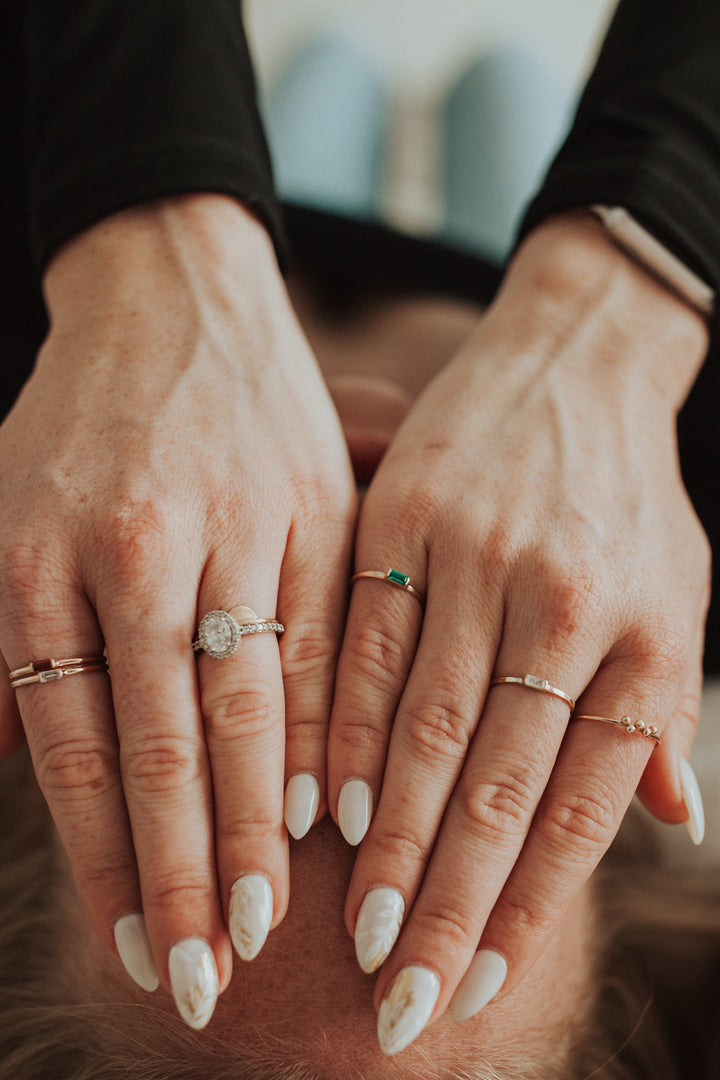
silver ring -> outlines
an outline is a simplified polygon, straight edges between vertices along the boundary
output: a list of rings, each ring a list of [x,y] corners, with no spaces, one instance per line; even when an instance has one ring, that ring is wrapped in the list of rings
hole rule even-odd
[[[199,623],[197,638],[191,643],[194,651],[203,651],[213,658],[224,659],[234,654],[239,646],[242,636],[260,633],[271,633],[282,634],[286,626],[274,619],[260,619],[252,609],[246,606],[237,606],[230,611],[216,610],[207,613]]]

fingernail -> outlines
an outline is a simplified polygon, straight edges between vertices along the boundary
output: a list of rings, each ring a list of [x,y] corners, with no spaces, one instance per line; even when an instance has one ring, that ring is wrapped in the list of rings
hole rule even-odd
[[[398,890],[390,887],[380,887],[371,890],[366,894],[358,914],[355,933],[355,949],[359,965],[365,973],[371,973],[377,970],[391,952],[399,933],[404,913],[405,905],[404,899]]]
[[[477,1014],[499,991],[506,979],[508,967],[507,962],[503,956],[491,949],[480,949],[476,953],[468,969],[457,988],[450,1002],[449,1011],[453,1021],[461,1022]]]
[[[705,816],[702,798],[696,775],[689,761],[683,758],[680,763],[680,775],[683,798],[688,814],[688,818],[685,824],[692,841],[695,845],[699,845],[703,840],[705,832]]]
[[[432,970],[418,966],[410,966],[401,970],[393,980],[380,1007],[377,1028],[380,1047],[384,1054],[391,1056],[405,1049],[423,1030],[433,1012],[440,990],[440,980]]]
[[[200,938],[188,938],[173,946],[169,955],[169,970],[171,987],[180,1016],[193,1028],[199,1030],[205,1027],[213,1014],[219,990],[218,976],[214,955],[208,943]]]
[[[241,959],[249,961],[255,958],[264,944],[271,925],[273,913],[273,895],[271,886],[267,878],[259,874],[246,874],[237,879],[231,889],[229,912],[229,927],[234,948]]]
[[[137,984],[146,991],[153,992],[159,987],[159,980],[152,955],[143,913],[132,913],[118,919],[114,927],[114,939],[119,954],[126,971]]]
[[[319,785],[315,777],[310,774],[297,774],[289,779],[285,791],[284,818],[287,829],[296,840],[302,838],[309,830],[315,818],[319,803]]]
[[[338,803],[338,823],[343,836],[349,845],[356,846],[361,842],[365,835],[370,823],[372,812],[372,790],[366,782],[360,779],[352,779],[343,784],[340,791]]]

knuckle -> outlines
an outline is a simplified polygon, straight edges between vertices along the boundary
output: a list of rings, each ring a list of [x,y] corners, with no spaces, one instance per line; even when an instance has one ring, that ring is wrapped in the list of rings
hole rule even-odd
[[[179,791],[195,782],[201,776],[201,762],[198,746],[187,737],[165,734],[147,734],[122,750],[121,758],[121,769],[124,780],[137,791],[146,792],[150,794]]]
[[[51,746],[38,756],[35,763],[38,780],[43,791],[50,797],[78,800],[98,797],[118,782],[117,749],[109,743],[91,742],[77,740]]]
[[[600,855],[607,849],[616,831],[616,809],[609,793],[586,794],[578,795],[568,792],[550,797],[541,814],[540,827],[553,847],[565,852],[569,841],[573,857],[579,852],[589,855]]]
[[[302,637],[284,635],[280,644],[284,680],[291,680],[296,683],[315,683],[318,679],[331,680],[336,662],[337,650],[330,627],[325,625],[303,623]]]
[[[375,623],[364,623],[358,629],[353,641],[352,660],[357,680],[368,682],[372,687],[389,692],[394,688],[399,672],[404,672],[407,662],[406,647],[393,632]]]
[[[428,854],[427,845],[423,843],[419,836],[408,828],[396,828],[392,831],[384,831],[378,830],[372,834],[372,841],[383,857],[387,859],[389,865],[424,863]]]
[[[59,585],[67,584],[67,569],[47,542],[47,535],[43,530],[35,528],[32,535],[26,537],[18,536],[4,551],[1,564],[3,583],[3,592],[11,601],[15,614],[27,620],[42,618],[46,624],[52,606],[52,598],[57,594]]]
[[[593,620],[603,604],[603,584],[596,568],[586,560],[580,560],[576,555],[568,563],[551,565],[545,568],[545,600],[551,634],[562,643],[584,628]]]
[[[557,917],[557,910],[554,911],[542,903],[539,897],[529,898],[519,898],[508,895],[505,891],[497,900],[493,913],[493,918],[499,920],[503,926],[512,928],[513,934],[521,936],[523,940],[543,937],[549,928]]]
[[[183,868],[149,875],[143,886],[144,907],[151,907],[177,910],[184,913],[208,908],[214,892],[212,881],[209,877],[199,875]]]
[[[265,734],[283,720],[283,705],[268,688],[244,686],[231,691],[215,694],[202,693],[202,708],[205,724],[206,735],[211,739],[220,740],[257,737]]]
[[[168,537],[170,533],[167,512],[158,500],[152,503],[146,502],[128,505],[115,511],[99,523],[98,533],[113,577],[121,582],[136,583],[138,579],[143,581],[155,579],[158,565],[167,558]]]
[[[425,760],[429,759],[434,762],[438,757],[455,761],[464,759],[469,744],[471,725],[467,717],[449,700],[445,705],[438,702],[415,707],[406,718],[406,728],[408,737],[414,750]]]
[[[473,832],[487,832],[504,837],[527,831],[537,803],[537,795],[531,784],[521,777],[509,773],[501,779],[483,783],[463,783],[458,789],[458,802],[461,813]]]
[[[336,731],[342,741],[345,750],[350,752],[354,760],[368,757],[375,758],[378,753],[385,754],[388,736],[386,731],[380,726],[369,721],[345,715],[341,721],[334,725]]]
[[[268,845],[282,842],[282,814],[278,813],[274,816],[256,812],[242,815],[237,815],[230,819],[220,822],[218,830],[223,839],[234,847],[242,848],[246,842],[260,840]]]
[[[441,940],[440,951],[444,955],[450,951],[476,949],[478,936],[477,931],[468,915],[461,912],[453,904],[433,902],[431,906],[413,909],[412,918],[413,932],[420,933],[425,941],[436,941]]]

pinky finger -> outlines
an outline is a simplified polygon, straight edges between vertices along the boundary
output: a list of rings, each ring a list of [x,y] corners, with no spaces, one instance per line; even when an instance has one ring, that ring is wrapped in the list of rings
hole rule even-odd
[[[695,773],[689,762],[700,719],[703,678],[701,654],[703,638],[699,637],[696,643],[694,665],[678,695],[674,713],[663,734],[663,742],[651,756],[638,788],[638,797],[648,811],[661,822],[668,824],[684,823],[694,844],[700,844],[704,836],[705,822],[702,798]]]

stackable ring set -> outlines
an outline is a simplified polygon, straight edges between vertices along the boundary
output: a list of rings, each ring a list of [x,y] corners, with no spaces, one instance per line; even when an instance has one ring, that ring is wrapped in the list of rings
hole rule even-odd
[[[218,609],[209,612],[201,619],[192,648],[194,652],[204,652],[214,659],[227,659],[236,652],[243,636],[264,633],[282,634],[285,630],[284,624],[274,618],[265,619],[258,617],[252,608],[241,604],[227,611]],[[71,676],[98,671],[109,674],[107,660],[104,653],[63,659],[49,658],[30,662],[9,672],[10,685],[15,690],[31,684],[53,682]],[[619,718],[575,713],[575,701],[569,694],[551,684],[548,680],[532,674],[495,676],[490,681],[490,687],[503,684],[520,685],[556,698],[568,705],[573,720],[592,720],[622,728],[627,735],[639,734],[659,745],[662,741],[658,728],[627,716]],[[364,570],[356,572],[351,578],[351,585],[362,578],[382,580],[410,594],[424,607],[425,597],[422,591],[412,584],[410,576],[390,567],[386,570]]]

